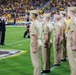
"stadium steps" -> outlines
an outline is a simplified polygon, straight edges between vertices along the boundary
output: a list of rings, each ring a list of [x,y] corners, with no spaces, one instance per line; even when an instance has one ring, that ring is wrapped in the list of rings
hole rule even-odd
[[[51,3],[50,2],[49,0],[45,5],[40,8],[40,9],[44,8]]]

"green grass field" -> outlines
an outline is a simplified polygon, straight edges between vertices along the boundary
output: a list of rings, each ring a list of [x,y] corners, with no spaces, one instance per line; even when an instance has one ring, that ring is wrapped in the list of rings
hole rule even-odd
[[[9,50],[7,49],[18,50],[23,50],[28,52],[21,55],[9,58],[4,59],[0,59],[0,75],[33,75],[33,69],[30,57],[30,39],[26,39],[28,38],[24,39],[23,36],[25,29],[25,27],[19,27],[13,26],[15,27],[7,27],[6,35],[5,42],[5,46],[0,46],[0,49],[5,49]],[[56,68],[51,71],[52,72],[46,75],[70,75],[70,71],[68,61],[65,62],[61,64],[61,66]],[[51,61],[53,66],[53,59],[54,61],[53,57],[53,53],[54,55],[53,51],[53,47],[52,46],[51,53]],[[41,68],[42,66],[42,62],[41,63]],[[42,57],[41,60],[42,61]]]

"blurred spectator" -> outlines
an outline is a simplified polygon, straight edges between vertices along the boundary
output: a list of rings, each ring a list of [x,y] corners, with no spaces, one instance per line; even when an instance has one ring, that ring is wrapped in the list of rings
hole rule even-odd
[[[31,10],[38,9],[44,5],[45,4],[47,3],[45,2],[49,0],[3,0],[1,1],[5,1],[1,3],[0,12],[4,12],[2,13],[6,14],[6,19],[8,17],[9,18],[13,18],[18,17],[16,18],[21,17],[26,15],[29,16],[27,14],[29,9],[29,12]],[[69,6],[76,6],[76,0],[71,0],[73,1],[69,0],[51,0],[47,6],[41,9],[40,10],[41,15],[43,12],[48,12],[46,13],[51,12],[52,14],[53,15],[56,13],[58,13],[58,11],[67,10],[65,9]]]
[[[1,6],[3,10],[3,11],[5,14],[9,14],[8,17],[11,17],[13,13],[16,13],[17,17],[20,16],[25,16],[26,10],[29,10],[38,9],[43,6],[46,2],[45,0],[29,0],[31,1],[27,0],[11,0],[13,1],[9,0],[4,0],[4,3],[1,4]]]

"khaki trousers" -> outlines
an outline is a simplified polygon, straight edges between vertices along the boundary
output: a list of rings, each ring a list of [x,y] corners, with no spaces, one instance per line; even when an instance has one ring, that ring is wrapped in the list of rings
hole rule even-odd
[[[66,40],[64,40],[66,39],[62,40],[61,49],[61,60],[65,60],[66,58]]]
[[[35,53],[32,52],[33,48],[31,45],[30,49],[31,48],[30,50],[31,54],[31,58],[34,69],[34,75],[41,75],[41,71],[40,64],[40,49],[42,48],[38,47],[37,50],[37,52]]]
[[[0,44],[1,42],[2,32],[0,30]]]
[[[54,41],[54,64],[60,64],[61,60],[61,50],[59,45],[57,46]]]
[[[43,65],[43,70],[50,70],[51,66],[50,55],[51,43],[52,42],[49,42],[47,48],[44,48],[44,44],[43,42],[42,49],[42,53]]]
[[[68,38],[67,41],[67,50],[68,58],[70,66],[71,71],[71,75],[76,75],[76,51],[72,51],[71,46],[72,46],[72,42],[71,39]]]

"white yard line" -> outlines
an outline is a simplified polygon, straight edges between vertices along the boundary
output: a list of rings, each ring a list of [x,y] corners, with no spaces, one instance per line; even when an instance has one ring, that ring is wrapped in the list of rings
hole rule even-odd
[[[43,75],[49,75],[47,74],[40,74]]]
[[[20,46],[22,46],[22,44],[17,45]]]
[[[53,70],[56,68],[57,68],[57,66],[53,66],[50,70],[52,71]]]
[[[21,40],[10,43],[6,44],[7,45],[11,45],[16,44],[21,42],[25,42],[27,40],[23,39],[25,40]]]
[[[53,70],[59,66],[54,66],[50,69],[51,72]],[[63,62],[61,62],[61,64],[64,63],[64,61]],[[65,59],[68,60],[68,58]],[[65,62],[66,62],[66,61]]]

